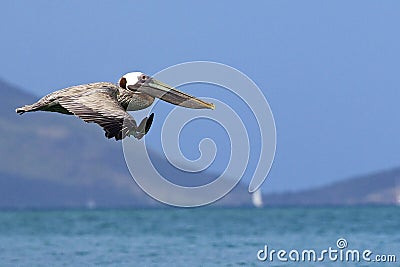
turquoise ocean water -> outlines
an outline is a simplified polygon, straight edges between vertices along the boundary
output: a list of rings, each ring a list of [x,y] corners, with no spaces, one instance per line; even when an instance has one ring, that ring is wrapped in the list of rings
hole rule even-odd
[[[400,266],[400,207],[339,207],[337,208],[294,208],[234,209],[212,208],[178,209],[173,208],[159,209],[28,211],[0,211],[0,266],[235,266]],[[336,243],[339,238],[344,238],[348,246],[341,250],[372,250],[371,260],[375,255],[396,255],[396,262],[377,263],[377,262],[329,260],[327,256],[324,261],[282,262],[275,258],[261,261],[257,258],[258,251],[268,246],[268,250],[302,251],[308,249],[319,252],[330,247],[339,250]]]

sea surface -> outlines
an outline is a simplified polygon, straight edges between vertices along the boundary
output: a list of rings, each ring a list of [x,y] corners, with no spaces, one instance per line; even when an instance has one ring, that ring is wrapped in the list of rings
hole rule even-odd
[[[274,208],[253,209],[249,208],[208,208],[189,209],[174,208],[154,209],[57,210],[45,211],[0,211],[0,266],[400,266],[400,207]],[[323,259],[314,261],[308,259],[296,261],[289,259],[289,252],[296,259],[296,251],[300,254],[305,250],[314,250],[320,258],[320,252],[329,248],[345,255],[347,250],[371,251],[370,262],[334,259],[330,260],[326,252]],[[265,255],[265,245],[269,254],[271,250],[285,250],[287,262],[280,261],[275,254],[261,261]],[[373,260],[376,255],[396,255],[396,262],[379,263]],[[348,245],[339,250],[337,242],[340,238],[340,246]]]

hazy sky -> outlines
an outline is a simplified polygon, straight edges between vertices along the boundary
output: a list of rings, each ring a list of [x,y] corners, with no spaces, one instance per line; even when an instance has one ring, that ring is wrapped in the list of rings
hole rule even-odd
[[[152,74],[174,64],[196,60],[210,60],[230,65],[245,73],[261,87],[275,115],[278,141],[275,163],[263,188],[267,191],[298,189],[323,184],[357,174],[367,173],[400,165],[400,126],[399,122],[400,78],[400,1],[242,1],[238,3],[231,1],[91,1],[1,1],[0,6],[0,78],[40,96],[66,86],[95,81],[117,81],[122,74],[132,70],[140,70]]]

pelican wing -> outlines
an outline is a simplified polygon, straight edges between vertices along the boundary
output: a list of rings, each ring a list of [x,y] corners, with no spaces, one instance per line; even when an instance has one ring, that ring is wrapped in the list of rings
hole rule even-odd
[[[107,89],[103,88],[93,88],[79,95],[65,96],[59,99],[59,104],[64,108],[77,116],[86,122],[91,123],[93,122],[101,126],[104,129],[106,138],[111,138],[115,137],[116,140],[120,140],[127,136],[131,130],[137,131],[137,125],[133,117],[128,114],[119,103],[116,98],[116,91],[110,88]]]

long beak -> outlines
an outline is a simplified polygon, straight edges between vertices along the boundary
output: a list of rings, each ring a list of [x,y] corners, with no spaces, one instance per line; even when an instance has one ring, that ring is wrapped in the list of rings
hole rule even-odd
[[[188,94],[182,92],[176,89],[153,78],[149,78],[144,84],[137,89],[137,91],[145,93],[154,97],[156,97],[170,103],[184,107],[195,109],[215,109],[214,104],[206,102]]]

